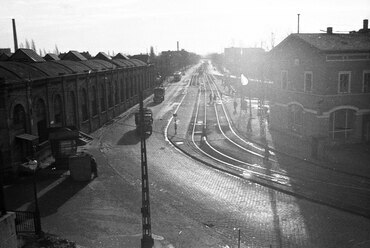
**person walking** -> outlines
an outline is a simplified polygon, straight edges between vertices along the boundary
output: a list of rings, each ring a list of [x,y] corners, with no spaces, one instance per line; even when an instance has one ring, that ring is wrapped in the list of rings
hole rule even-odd
[[[212,97],[213,99],[212,94],[211,92],[209,96],[210,100],[210,104],[212,101]]]
[[[238,105],[235,99],[234,101],[234,114],[238,113],[237,112],[237,105]]]
[[[213,99],[214,102],[216,102],[217,98],[217,96],[218,95],[214,94]]]
[[[94,178],[98,177],[97,164],[95,159],[92,155],[88,155],[90,156],[90,160],[91,172]]]
[[[252,132],[252,128],[251,123],[252,119],[250,118],[248,119],[247,128],[247,132],[250,133]]]

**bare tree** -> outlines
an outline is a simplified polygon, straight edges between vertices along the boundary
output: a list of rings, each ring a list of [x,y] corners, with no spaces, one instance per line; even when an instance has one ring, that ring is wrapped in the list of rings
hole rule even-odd
[[[42,51],[40,47],[39,52],[39,54],[42,58],[43,54],[42,56]]]
[[[36,52],[37,52],[36,49],[35,43],[33,39],[31,41],[31,49]]]
[[[54,54],[55,53],[57,55],[61,54],[60,53],[57,45],[55,44]]]
[[[30,44],[28,40],[26,38],[25,43],[25,48],[30,49]]]
[[[22,42],[19,44],[19,48],[24,48],[24,44]]]

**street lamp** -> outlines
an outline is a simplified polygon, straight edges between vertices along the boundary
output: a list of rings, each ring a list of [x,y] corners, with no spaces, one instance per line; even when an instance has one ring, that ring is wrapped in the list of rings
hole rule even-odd
[[[33,171],[33,186],[35,205],[35,222],[34,220],[35,227],[35,231],[38,236],[41,236],[42,231],[41,228],[41,223],[40,212],[38,202],[37,192],[36,177],[36,171],[38,167],[38,161],[36,160],[32,160],[28,163],[28,167]]]
[[[6,213],[5,198],[3,188],[3,168],[0,168],[0,209],[1,213],[0,211],[0,216],[4,216]]]

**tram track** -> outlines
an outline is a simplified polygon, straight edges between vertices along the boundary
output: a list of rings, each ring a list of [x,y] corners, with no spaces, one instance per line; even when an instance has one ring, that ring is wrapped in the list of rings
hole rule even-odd
[[[286,159],[285,164],[280,164],[275,153],[270,151],[267,160],[265,157],[265,152],[263,147],[257,146],[237,135],[237,133],[233,128],[222,100],[210,105],[211,99],[208,103],[207,97],[210,93],[218,95],[218,99],[220,99],[220,94],[214,81],[211,76],[206,75],[196,80],[201,80],[196,106],[191,137],[192,146],[201,154],[229,169],[247,179],[302,198],[364,216],[370,219],[369,208],[370,210],[369,198],[370,184],[369,180],[359,179],[354,176],[339,172],[327,170],[323,168],[313,166],[306,162],[292,160]],[[343,202],[339,199],[347,199]],[[289,163],[295,163],[290,166]]]

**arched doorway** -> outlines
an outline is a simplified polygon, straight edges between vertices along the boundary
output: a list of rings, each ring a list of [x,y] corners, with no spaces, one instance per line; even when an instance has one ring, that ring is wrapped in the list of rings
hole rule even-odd
[[[66,125],[71,126],[76,126],[77,119],[76,114],[76,100],[75,95],[73,91],[71,91],[69,92],[67,108],[68,108],[68,117],[70,118],[67,118],[68,124]]]
[[[57,126],[61,127],[63,124],[63,113],[62,108],[63,108],[61,96],[58,93],[54,98],[54,125]]]
[[[47,120],[45,103],[43,99],[39,98],[36,102],[35,107],[36,118],[37,128],[39,139],[39,143],[41,143],[47,140],[48,139],[47,124]]]
[[[13,112],[13,127],[16,130],[24,129],[23,130],[24,133],[26,130],[26,117],[24,107],[20,104],[18,104],[14,107]]]

